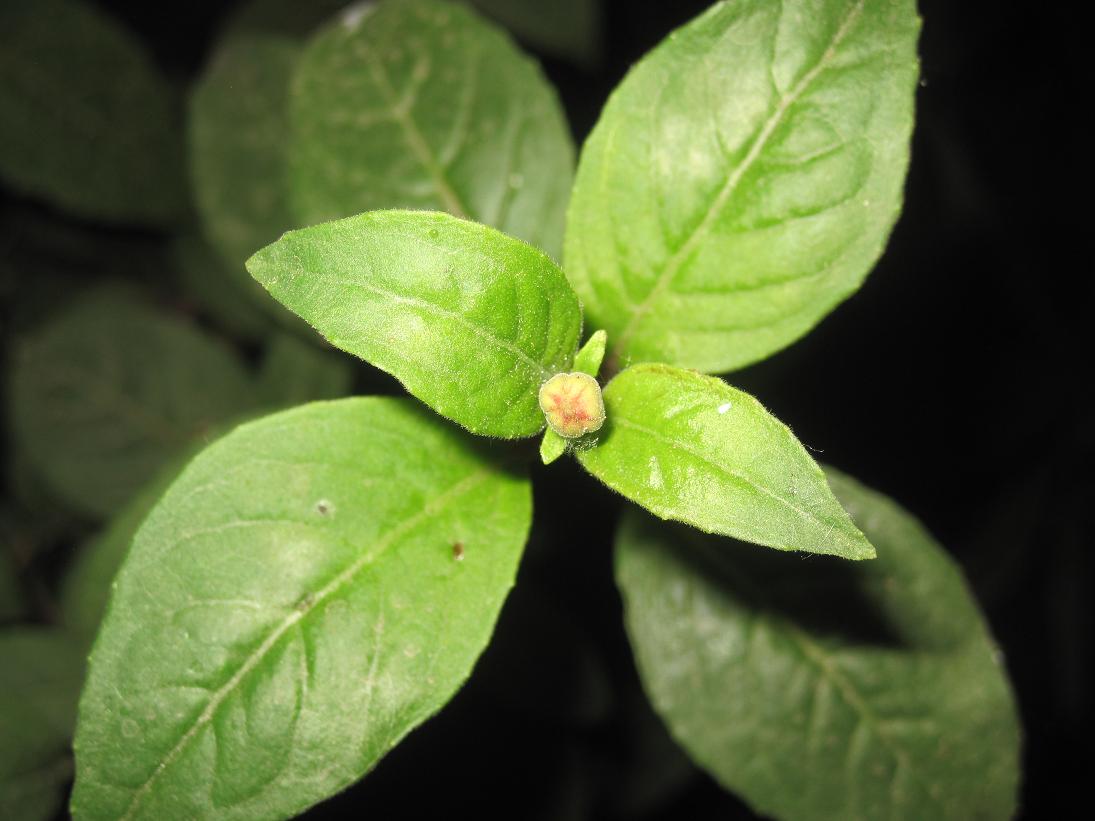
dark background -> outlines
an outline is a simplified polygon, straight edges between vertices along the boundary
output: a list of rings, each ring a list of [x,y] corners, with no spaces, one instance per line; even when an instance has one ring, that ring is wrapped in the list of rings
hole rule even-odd
[[[1089,205],[1074,192],[1090,165],[1077,121],[1091,93],[1080,89],[1081,30],[1067,4],[1019,4],[922,0],[922,77],[906,204],[887,251],[861,291],[803,340],[761,364],[730,376],[731,382],[755,394],[825,460],[898,500],[924,521],[962,564],[1005,655],[1025,726],[1023,818],[1062,818],[1087,803],[1079,780],[1092,774],[1091,756],[1083,754],[1091,729],[1091,559],[1085,525],[1095,496],[1091,418],[1079,398],[1093,370],[1081,356],[1092,302],[1090,253],[1078,253]],[[360,785],[315,810],[308,817],[436,818],[457,817],[687,819],[753,817],[676,752],[643,702],[622,630],[619,600],[611,581],[609,548],[617,500],[570,465],[538,473],[534,539],[495,640],[470,683],[444,713],[415,732]],[[709,4],[697,1],[615,0],[605,5],[601,61],[591,69],[545,58],[579,141],[588,133],[609,91],[645,51]],[[139,33],[164,69],[179,83],[191,83],[230,4],[177,0],[104,2],[104,6]],[[4,207],[32,207],[4,192]]]

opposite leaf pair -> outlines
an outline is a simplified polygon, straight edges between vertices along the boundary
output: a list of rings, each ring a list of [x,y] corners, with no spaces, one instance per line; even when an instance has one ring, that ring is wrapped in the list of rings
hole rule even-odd
[[[248,269],[276,298],[315,327],[329,342],[395,375],[419,400],[475,433],[508,438],[533,436],[545,426],[538,392],[552,376],[574,370],[582,320],[580,304],[562,272],[545,253],[493,229],[437,212],[377,211],[289,233],[248,260]],[[765,411],[755,399],[715,378],[665,365],[641,364],[617,374],[604,391],[607,418],[594,443],[576,450],[577,459],[598,479],[662,517],[680,520],[705,530],[778,548],[832,554],[854,559],[872,558],[874,551],[831,494],[820,469],[785,426]],[[600,342],[593,341],[581,364],[590,371]]]

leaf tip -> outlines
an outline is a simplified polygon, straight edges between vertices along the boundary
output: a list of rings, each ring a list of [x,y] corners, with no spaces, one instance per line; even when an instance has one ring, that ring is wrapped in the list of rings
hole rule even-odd
[[[540,456],[543,464],[548,465],[554,462],[565,452],[567,443],[566,440],[549,427],[544,432],[540,447]]]
[[[849,548],[846,554],[847,558],[854,561],[869,560],[877,558],[877,553],[875,548],[871,542],[862,533],[857,531],[857,537],[850,543]]]

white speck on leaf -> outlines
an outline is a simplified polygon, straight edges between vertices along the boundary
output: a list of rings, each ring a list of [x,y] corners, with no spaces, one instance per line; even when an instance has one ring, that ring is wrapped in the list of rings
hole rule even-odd
[[[374,8],[374,3],[369,0],[363,0],[362,2],[356,3],[343,10],[341,17],[341,22],[344,27],[350,30],[356,29],[364,19]]]
[[[650,473],[648,483],[651,488],[656,489],[661,489],[664,484],[658,461],[656,456],[651,456],[649,462]]]
[[[726,402],[718,406],[717,411],[720,415],[725,414],[732,406],[730,402]]]

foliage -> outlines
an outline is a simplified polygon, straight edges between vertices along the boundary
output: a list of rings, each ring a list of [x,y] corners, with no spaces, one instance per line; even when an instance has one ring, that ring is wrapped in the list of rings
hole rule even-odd
[[[188,172],[173,151],[172,96],[132,36],[89,5],[15,2],[0,15],[6,83],[0,86],[0,177],[14,189],[82,219],[160,227],[163,241],[122,266],[113,243],[93,240],[86,251],[126,281],[83,289],[53,263],[34,268],[44,298],[13,335],[9,409],[18,493],[3,523],[28,546],[0,555],[0,617],[15,621],[34,608],[53,627],[0,632],[6,680],[0,694],[0,809],[14,817],[48,817],[75,765],[75,818],[285,818],[300,813],[358,781],[411,732],[452,700],[487,647],[526,550],[552,551],[533,524],[531,471],[584,471],[621,496],[615,571],[643,690],[686,756],[760,812],[782,818],[1003,817],[1015,809],[1019,731],[1010,689],[975,601],[943,549],[896,503],[819,464],[788,428],[751,395],[714,376],[766,358],[801,337],[859,287],[882,252],[900,209],[912,125],[919,22],[913,0],[722,0],[643,57],[611,95],[577,162],[560,101],[537,64],[475,8],[493,15],[524,40],[587,65],[595,62],[599,9],[588,0],[558,4],[397,0],[348,6],[252,0],[228,18],[185,105]],[[560,603],[545,602],[542,617],[519,612],[538,645],[549,616],[588,669],[599,661]],[[66,567],[57,599],[26,584],[61,534],[83,545]],[[635,756],[670,744],[649,719]],[[67,511],[54,528],[25,528],[39,510]],[[678,768],[638,784],[673,783],[688,763],[678,754]],[[54,129],[52,117],[80,117],[86,129]],[[185,175],[199,225],[185,224]],[[166,268],[166,285],[135,274]],[[348,396],[363,389],[411,396]]]

